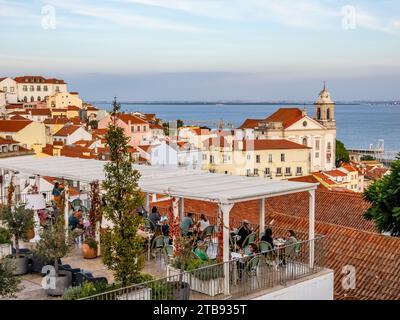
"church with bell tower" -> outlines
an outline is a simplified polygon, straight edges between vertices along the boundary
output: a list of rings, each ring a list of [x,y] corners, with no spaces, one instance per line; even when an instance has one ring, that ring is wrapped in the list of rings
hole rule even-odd
[[[314,104],[314,119],[327,128],[336,128],[334,112],[334,107],[335,103],[331,99],[330,93],[326,88],[326,82],[324,82],[323,90],[320,92],[318,97]]]

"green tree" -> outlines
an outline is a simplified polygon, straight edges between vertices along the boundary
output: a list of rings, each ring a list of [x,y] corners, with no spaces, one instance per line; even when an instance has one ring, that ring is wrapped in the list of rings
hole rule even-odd
[[[22,278],[14,276],[13,273],[14,268],[13,263],[11,259],[2,259],[4,260],[0,260],[0,296],[5,297],[15,297],[15,294],[21,289],[19,286],[20,283]]]
[[[112,120],[109,126],[106,136],[107,145],[110,150],[110,161],[105,166],[105,179],[102,184],[105,193],[103,197],[105,204],[102,208],[103,217],[112,222],[113,227],[102,234],[101,239],[103,262],[109,269],[113,271],[115,280],[125,286],[137,282],[140,276],[140,271],[143,267],[144,262],[143,253],[143,240],[137,234],[138,225],[143,221],[141,217],[135,214],[135,209],[143,204],[143,198],[140,193],[138,185],[138,181],[140,177],[140,173],[132,168],[132,160],[129,156],[128,147],[128,139],[125,135],[123,129],[117,126],[117,122],[116,116],[120,110],[120,104],[114,99],[113,105]]]
[[[335,150],[336,150],[335,156],[336,160],[336,163],[335,163],[337,167],[343,162],[347,162],[350,160],[349,155],[349,153],[345,147],[345,146],[340,140],[336,140],[336,146]]]
[[[15,256],[18,258],[20,256],[19,245],[19,240],[25,240],[27,232],[34,227],[34,214],[33,210],[27,209],[26,210],[25,205],[18,205],[14,207],[7,205],[1,208],[0,215],[0,220],[4,225],[11,235],[12,234],[14,238],[16,252]]]
[[[164,130],[164,134],[167,135],[169,135],[169,122],[163,122],[162,127],[163,125]],[[178,119],[177,121],[176,119],[176,125],[177,129],[183,127],[184,125],[184,124],[183,120]]]
[[[364,155],[359,159],[362,161],[371,161],[376,160],[373,156],[369,155]]]
[[[88,123],[88,124],[91,128],[92,129],[98,129],[98,121],[94,119],[92,121],[91,119]]]
[[[364,198],[372,203],[371,207],[367,211],[364,215],[366,219],[374,221],[376,226],[380,232],[388,232],[393,236],[400,237],[400,152],[391,165],[391,173],[379,180],[371,184],[364,193]]]

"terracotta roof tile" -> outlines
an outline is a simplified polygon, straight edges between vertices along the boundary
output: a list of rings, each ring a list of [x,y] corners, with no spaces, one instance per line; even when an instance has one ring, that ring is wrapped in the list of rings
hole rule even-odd
[[[302,110],[301,110],[297,108],[279,108],[278,110],[268,117],[265,120],[266,123],[273,122],[282,122],[283,127],[286,128],[293,124],[299,120],[304,117]]]
[[[283,149],[310,149],[310,148],[304,145],[293,142],[288,140],[282,139],[263,139],[261,140],[245,140],[243,144],[243,149],[246,150],[270,150],[274,149],[278,150]]]
[[[27,126],[33,122],[29,120],[0,120],[0,132],[18,132],[25,128]]]
[[[81,126],[75,125],[65,125],[58,131],[53,135],[56,136],[66,136],[70,135],[80,128],[81,128]]]

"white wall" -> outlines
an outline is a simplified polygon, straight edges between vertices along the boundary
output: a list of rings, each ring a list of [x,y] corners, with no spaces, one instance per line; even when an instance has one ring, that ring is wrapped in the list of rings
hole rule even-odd
[[[257,297],[251,300],[333,300],[334,284],[334,274],[332,270],[329,273],[303,281],[294,284]]]

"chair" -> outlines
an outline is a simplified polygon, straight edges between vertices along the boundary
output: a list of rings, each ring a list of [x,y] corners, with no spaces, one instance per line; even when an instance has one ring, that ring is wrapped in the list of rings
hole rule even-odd
[[[256,233],[252,232],[252,233],[248,235],[245,239],[242,244],[242,247],[244,247],[248,246],[251,242],[255,242],[256,240]]]
[[[146,230],[153,230],[151,231],[155,230],[155,226],[153,222],[147,218],[143,219],[145,220],[145,226]]]
[[[106,277],[94,277],[92,273],[88,272],[80,272],[76,273],[76,280],[75,282],[77,286],[80,285],[81,285],[85,282],[94,283],[103,283],[108,284],[108,281]]]
[[[164,246],[164,255],[166,264],[169,264],[173,258],[173,253],[174,249],[173,246],[168,244]]]
[[[170,237],[168,236],[164,236],[164,245],[169,245],[171,241]]]
[[[250,245],[248,245],[244,247],[244,254],[248,256],[251,255],[252,251],[251,253]]]
[[[71,203],[72,206],[74,210],[76,210],[82,207],[82,200],[80,199],[74,199]]]
[[[212,225],[210,225],[206,227],[203,231],[203,238],[204,240],[209,239],[211,240],[212,239],[212,235],[214,230],[214,226]]]
[[[164,240],[164,236],[162,235],[160,235],[153,239],[152,246],[152,251],[158,250],[161,254],[163,247],[164,249],[165,244]]]
[[[259,263],[259,258],[260,257],[256,256],[252,258],[248,261],[245,268],[247,277],[251,277],[255,276],[256,278],[257,283],[259,286],[259,281],[257,276],[257,272]]]
[[[259,248],[261,253],[265,255],[264,256],[266,260],[266,264],[271,266],[274,260],[274,253],[273,248],[271,244],[265,241],[260,241],[259,244]]]

